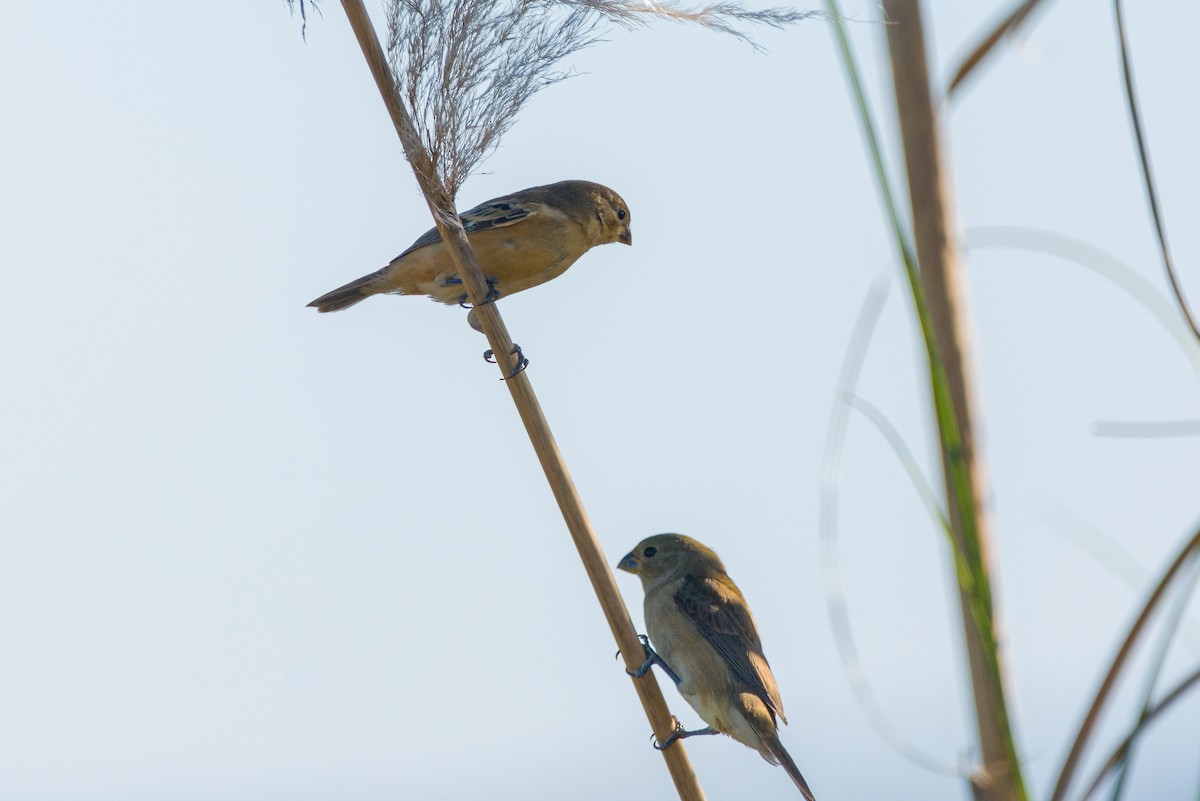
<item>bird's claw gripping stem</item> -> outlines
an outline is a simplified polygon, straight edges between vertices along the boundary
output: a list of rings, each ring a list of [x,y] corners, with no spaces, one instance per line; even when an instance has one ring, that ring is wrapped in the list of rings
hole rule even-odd
[[[680,684],[680,679],[667,663],[650,647],[648,637],[644,635],[639,635],[646,657],[645,661],[637,668],[633,670],[626,670],[627,674],[634,678],[641,678],[656,664],[669,676],[676,685]]]
[[[459,296],[458,305],[465,309],[472,309],[478,306],[486,305],[494,302],[501,296],[495,285],[498,279],[495,277],[486,277],[488,291],[484,299],[481,303],[474,306],[468,303],[469,299],[469,293],[464,293]],[[462,283],[461,279],[449,279],[447,283]]]
[[[676,719],[674,719],[675,727],[672,733],[662,742],[654,742],[653,747],[657,750],[661,751],[666,749],[679,740],[694,736],[719,734],[720,732],[710,726],[703,729],[689,731],[684,729],[681,723]]]
[[[514,343],[511,354],[516,356],[516,365],[510,373],[506,377],[500,380],[509,380],[526,369],[529,364],[529,359],[525,357],[520,346]],[[496,364],[495,353],[491,348],[484,352],[483,357],[488,363]]]

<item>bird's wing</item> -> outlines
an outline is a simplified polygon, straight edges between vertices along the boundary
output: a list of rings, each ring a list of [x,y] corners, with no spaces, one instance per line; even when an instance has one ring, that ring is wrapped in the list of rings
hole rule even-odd
[[[688,575],[682,582],[674,597],[677,608],[694,623],[705,638],[725,660],[737,680],[746,685],[749,690],[760,697],[773,712],[786,722],[778,688],[762,650],[762,645],[746,602],[734,585]]]
[[[511,225],[536,213],[534,205],[512,200],[494,200],[476,207],[465,212],[460,215],[467,233],[493,228]]]
[[[469,234],[479,231],[511,225],[537,213],[537,206],[509,199],[498,199],[485,203],[461,213],[459,216],[465,230]],[[422,235],[407,249],[393,260],[394,262],[422,247],[442,241],[439,229],[435,227]]]

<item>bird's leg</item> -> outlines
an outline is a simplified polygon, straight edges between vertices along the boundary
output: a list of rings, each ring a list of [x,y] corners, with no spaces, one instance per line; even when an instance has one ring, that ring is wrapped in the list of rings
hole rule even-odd
[[[626,670],[629,675],[635,678],[641,678],[656,664],[669,676],[677,686],[680,682],[679,677],[663,659],[650,647],[648,637],[644,635],[639,635],[646,657],[642,665],[632,671]]]
[[[675,727],[672,733],[662,742],[657,742],[653,743],[654,749],[662,751],[669,747],[675,742],[689,737],[703,735],[713,735],[722,733],[710,726],[703,729],[689,731],[685,730],[679,721],[675,718]]]
[[[509,380],[526,369],[529,364],[529,360],[524,355],[520,346],[514,343],[511,353],[516,356],[516,365],[510,373],[503,380]],[[484,352],[483,356],[486,361],[493,364],[497,363],[495,359],[495,352],[490,348]]]
[[[462,279],[455,276],[443,278],[440,286],[458,286],[463,284]],[[472,308],[467,303],[469,296],[467,293],[462,293],[457,300],[458,305],[464,308]]]
[[[494,276],[488,276],[486,279],[488,290],[484,300],[479,305],[485,305],[493,302],[501,296],[499,290],[495,289],[498,278]],[[476,308],[468,303],[469,297],[468,293],[464,293],[459,296],[458,303],[462,308],[469,309]],[[447,278],[442,285],[462,284],[461,278]]]

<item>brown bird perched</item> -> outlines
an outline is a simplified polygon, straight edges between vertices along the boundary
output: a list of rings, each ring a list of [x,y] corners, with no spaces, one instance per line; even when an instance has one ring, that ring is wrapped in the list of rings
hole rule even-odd
[[[619,562],[618,568],[640,576],[645,593],[644,616],[650,642],[657,653],[647,646],[647,662],[633,675],[641,677],[655,663],[664,668],[675,682],[680,693],[707,724],[709,728],[688,732],[680,727],[658,747],[665,748],[678,739],[693,735],[722,733],[757,751],[766,761],[782,766],[808,801],[815,801],[812,792],[779,738],[776,717],[786,723],[779,691],[763,651],[750,609],[716,553],[694,539],[676,534],[660,534],[643,540]]]
[[[632,244],[629,207],[616,192],[600,184],[579,180],[571,180],[535,187],[494,199],[459,215],[490,288],[489,300],[518,292],[558,277],[592,247],[613,242]],[[339,311],[376,294],[426,295],[444,304],[465,303],[468,298],[436,226],[417,239],[412,245],[383,268],[321,296],[307,305],[321,312]]]

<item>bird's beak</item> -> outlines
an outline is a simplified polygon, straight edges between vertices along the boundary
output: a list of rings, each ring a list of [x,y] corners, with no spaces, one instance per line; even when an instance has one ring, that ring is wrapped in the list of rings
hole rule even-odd
[[[631,573],[636,574],[640,568],[640,564],[631,551],[623,557],[618,564],[617,567],[622,570]]]
[[[627,245],[632,245],[632,234],[629,226],[623,227],[617,241]]]

